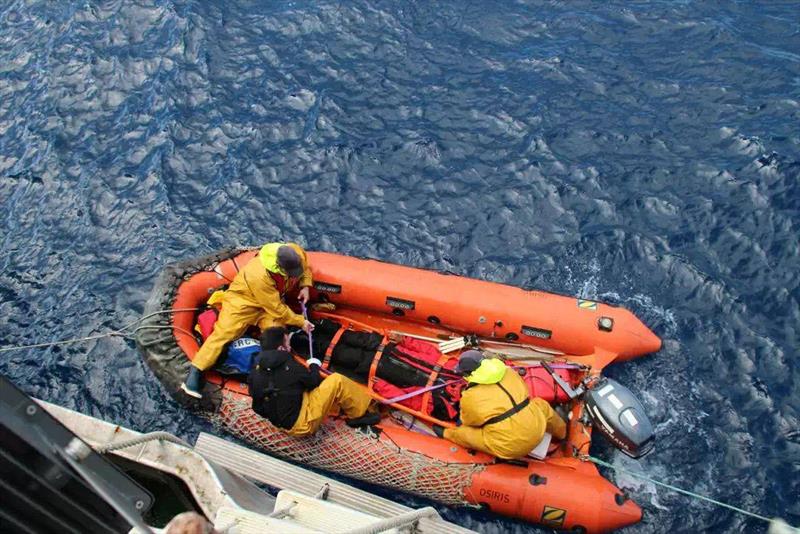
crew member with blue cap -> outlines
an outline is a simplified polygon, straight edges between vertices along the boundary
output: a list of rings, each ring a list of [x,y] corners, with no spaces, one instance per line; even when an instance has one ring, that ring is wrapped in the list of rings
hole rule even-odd
[[[500,359],[486,357],[478,350],[468,350],[461,355],[456,370],[462,374],[469,385],[463,390],[460,403],[461,426],[445,429],[438,425],[433,428],[438,435],[468,449],[479,450],[503,459],[514,459],[526,456],[542,439],[546,430],[559,440],[566,437],[566,423],[545,400],[538,398],[531,399],[529,390],[523,379]]]

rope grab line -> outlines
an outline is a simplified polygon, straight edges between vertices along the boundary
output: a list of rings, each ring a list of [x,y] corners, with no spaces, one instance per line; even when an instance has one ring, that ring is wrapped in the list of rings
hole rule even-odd
[[[22,345],[9,346],[0,348],[0,353],[12,351],[55,346],[86,342],[111,337],[123,337],[127,339],[132,339],[134,334],[142,330],[168,329],[171,330],[175,327],[166,325],[140,325],[141,322],[156,315],[177,312],[186,312],[199,310],[199,308],[180,308],[176,309],[161,310],[150,313],[128,324],[117,330],[113,330],[105,333],[71,339]]]
[[[684,495],[711,503],[751,517],[775,525],[783,523],[782,527],[790,529],[784,532],[791,532],[800,534],[800,529],[787,525],[778,519],[772,519],[714,499],[659,481],[637,472],[622,467],[616,466],[598,458],[588,455],[579,455],[580,460],[588,461],[632,476],[646,481]]]

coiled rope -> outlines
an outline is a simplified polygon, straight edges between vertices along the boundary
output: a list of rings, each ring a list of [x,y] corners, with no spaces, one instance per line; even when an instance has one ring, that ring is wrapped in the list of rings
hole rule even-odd
[[[672,485],[659,481],[637,472],[622,467],[616,466],[598,458],[588,455],[580,455],[579,458],[585,461],[589,461],[598,465],[612,469],[646,481],[684,495],[711,503],[751,517],[757,519],[773,524],[780,520],[772,519],[708,497],[697,493],[682,489]],[[800,529],[783,524],[794,532],[800,533]]]
[[[167,329],[171,330],[175,328],[189,335],[193,335],[180,328],[169,325],[141,325],[140,323],[151,317],[161,314],[180,312],[193,312],[199,310],[199,308],[176,308],[178,309],[160,310],[147,314],[117,330],[113,330],[109,332],[83,337],[63,340],[22,345],[9,346],[0,348],[0,353],[12,351],[65,345],[86,342],[111,337],[122,337],[128,339],[133,339],[136,333],[143,330],[148,330]]]

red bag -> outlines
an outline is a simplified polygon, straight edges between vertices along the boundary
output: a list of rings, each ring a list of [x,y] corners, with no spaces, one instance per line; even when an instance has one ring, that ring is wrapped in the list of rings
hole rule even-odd
[[[441,353],[436,345],[430,342],[416,339],[406,336],[405,335],[397,345],[397,347],[419,359],[427,361],[430,363],[435,364],[441,355]]]
[[[439,399],[447,412],[446,420],[455,420],[458,415],[456,404],[460,399],[461,388],[463,388],[463,384],[453,384],[432,392],[435,399]],[[401,388],[394,385],[383,380],[377,380],[373,386],[374,391],[386,399],[390,399],[422,389],[418,387],[411,387]],[[424,393],[400,401],[397,403],[416,411],[420,411],[425,394]],[[426,415],[433,415],[434,402],[433,398],[428,405],[426,411]]]
[[[218,317],[218,312],[212,308],[200,313],[197,320],[196,330],[198,330],[204,342],[214,330],[214,326]]]
[[[524,369],[525,373],[521,376],[528,386],[532,398],[541,398],[551,403],[561,403],[569,401],[569,397],[558,385],[550,374],[543,367],[529,367]],[[571,383],[570,369],[559,369],[557,368],[553,370],[568,383]]]
[[[395,352],[396,357],[418,368],[424,368],[418,363],[413,360],[420,360],[428,363],[431,368],[436,365],[442,355],[437,346],[433,343],[408,337],[406,336],[396,345]],[[442,365],[442,369],[446,371],[453,371],[458,362],[457,358],[451,357]],[[445,373],[445,376],[451,375],[453,373]],[[403,356],[408,356],[411,358],[403,358]]]
[[[429,342],[412,338],[406,336],[396,345],[393,356],[417,368],[427,370],[427,367],[433,368],[437,363],[442,355],[437,346]],[[460,394],[463,384],[455,384],[442,388],[445,390],[432,393],[438,396],[446,394],[443,401],[450,420],[455,419],[458,414],[454,404],[460,399]],[[377,380],[373,387],[374,391],[386,399],[394,398],[421,389],[417,387],[401,388],[383,380]],[[425,393],[398,402],[412,410],[420,411]],[[456,358],[451,358],[442,367],[447,370],[451,370],[456,366],[457,362]],[[427,407],[426,414],[431,415],[433,408],[433,402],[430,402]],[[426,362],[429,366],[424,366],[419,362]]]
[[[411,387],[401,388],[384,380],[377,380],[373,386],[374,391],[382,397],[386,399],[391,399],[416,390],[421,388]],[[405,400],[398,403],[413,410],[420,411],[423,395],[418,395]]]

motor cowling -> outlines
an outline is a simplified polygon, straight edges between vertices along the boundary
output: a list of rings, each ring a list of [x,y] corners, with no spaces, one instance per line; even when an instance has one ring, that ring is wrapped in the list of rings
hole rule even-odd
[[[655,443],[654,428],[646,414],[641,403],[631,391],[615,380],[602,377],[590,385],[585,393],[584,400],[587,411],[595,429],[602,434],[624,453],[634,458],[639,458],[651,451]]]

